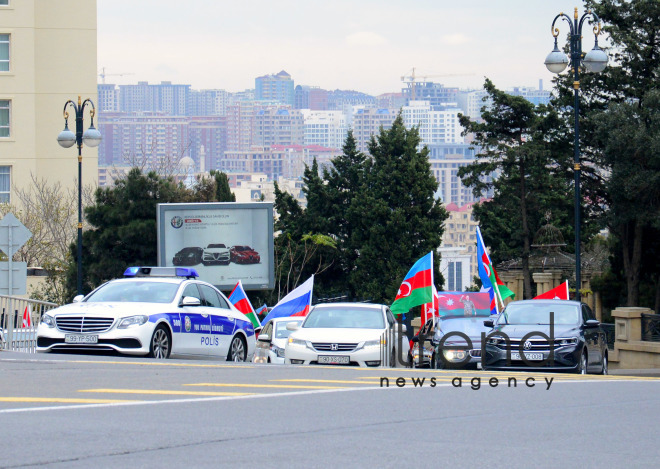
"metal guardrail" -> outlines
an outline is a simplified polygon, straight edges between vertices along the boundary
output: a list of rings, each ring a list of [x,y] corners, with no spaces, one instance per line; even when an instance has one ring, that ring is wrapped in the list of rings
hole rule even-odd
[[[614,350],[615,334],[615,324],[601,323],[601,326],[605,334],[607,346],[609,350]]]
[[[641,329],[642,341],[647,341],[660,342],[660,314],[646,314],[642,313],[641,322]]]
[[[11,296],[0,295],[0,350],[19,351],[34,353],[36,350],[36,332],[42,316],[47,311],[60,306],[54,303]]]

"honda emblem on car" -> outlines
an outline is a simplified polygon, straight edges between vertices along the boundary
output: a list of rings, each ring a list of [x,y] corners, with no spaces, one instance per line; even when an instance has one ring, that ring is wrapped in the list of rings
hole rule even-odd
[[[331,344],[331,350],[333,351],[337,351],[338,349],[338,344]]]

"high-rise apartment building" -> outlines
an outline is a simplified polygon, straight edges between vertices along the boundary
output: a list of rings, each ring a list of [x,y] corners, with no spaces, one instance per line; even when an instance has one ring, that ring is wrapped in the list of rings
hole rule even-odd
[[[294,110],[287,106],[265,106],[255,112],[252,121],[252,146],[291,145],[302,145],[304,141],[304,123],[303,116],[299,110]]]
[[[255,100],[260,101],[278,102],[279,103],[294,106],[294,82],[289,74],[281,70],[278,74],[261,76],[255,79]]]
[[[119,90],[115,84],[98,84],[97,89],[98,101],[97,105],[99,113],[108,112],[119,112]]]
[[[460,143],[458,144],[450,143],[444,144],[436,144],[428,145],[429,153],[429,161],[431,165],[431,170],[438,183],[438,187],[437,194],[445,205],[452,203],[461,206],[475,202],[483,198],[492,197],[493,192],[492,189],[477,196],[474,195],[471,189],[463,185],[461,180],[457,174],[459,169],[474,162],[476,152],[475,148],[468,144]],[[484,181],[492,181],[493,175],[483,175]]]
[[[190,90],[190,102],[188,111],[188,115],[195,116],[226,116],[226,109],[230,99],[230,93],[224,90],[212,89],[205,89],[201,90]]]
[[[377,135],[380,131],[381,127],[386,130],[390,129],[399,111],[394,109],[358,108],[351,114],[351,120],[348,126],[352,129],[354,138],[355,138],[358,150],[364,153],[368,153],[367,147],[372,135]]]
[[[172,116],[184,116],[189,115],[188,109],[190,102],[190,85],[181,85],[173,84],[168,81],[164,81],[157,85],[151,85],[146,82],[139,82],[135,85],[119,85],[119,111],[128,113],[135,112],[163,112]]]
[[[324,110],[328,110],[328,91],[317,87],[306,86],[302,85],[297,85],[295,88],[294,108],[297,109]]]
[[[347,131],[347,122],[345,114],[340,111],[314,111],[307,109],[301,111],[304,117],[304,145],[316,145],[328,148],[342,148],[346,139]]]
[[[409,128],[418,127],[421,141],[419,145],[428,145],[440,143],[463,143],[464,139],[461,135],[462,129],[458,117],[461,110],[456,107],[448,108],[444,108],[437,110],[427,101],[411,101],[409,105],[402,108],[402,115],[406,128],[411,129]]]
[[[64,127],[63,107],[67,100],[90,99],[97,104],[97,61],[96,0],[69,0],[65,2],[48,0],[12,0],[0,2],[0,202],[17,203],[13,188],[25,188],[31,184],[33,177],[53,183],[59,182],[68,187],[77,180],[78,170],[77,148],[64,149],[57,144],[56,138]],[[85,145],[82,150],[82,184],[87,185],[97,182],[97,149]],[[75,131],[75,113],[69,108],[69,128]],[[90,125],[89,105],[85,109],[85,129]]]
[[[446,87],[442,84],[431,82],[422,81],[414,83],[414,86],[408,86],[402,89],[402,93],[406,99],[406,104],[410,105],[410,101],[428,101],[432,107],[436,107],[449,104],[456,104],[458,100],[459,89],[454,87]]]
[[[328,91],[328,110],[338,110],[346,112],[352,107],[362,106],[367,107],[375,107],[376,99],[372,96],[361,92],[350,90],[338,90]]]

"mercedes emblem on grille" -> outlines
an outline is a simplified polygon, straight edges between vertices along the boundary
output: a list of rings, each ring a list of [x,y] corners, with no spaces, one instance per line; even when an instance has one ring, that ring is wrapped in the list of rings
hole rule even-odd
[[[528,339],[524,344],[524,349],[526,350],[530,350],[532,348],[532,344]]]
[[[331,350],[333,351],[337,351],[338,349],[338,344],[331,344]]]

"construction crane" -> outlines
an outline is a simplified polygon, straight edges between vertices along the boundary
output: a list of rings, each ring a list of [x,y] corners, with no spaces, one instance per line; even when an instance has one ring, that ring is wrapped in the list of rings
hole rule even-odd
[[[106,82],[105,80],[106,76],[117,76],[134,75],[134,73],[122,73],[106,74],[105,71],[105,67],[103,67],[98,75],[102,80],[102,84],[105,84]]]
[[[415,75],[415,68],[412,68],[412,72],[410,76],[402,76],[401,78],[402,82],[406,83],[408,87],[411,91],[411,100],[415,100],[416,96],[415,92],[415,88],[417,83],[426,83],[428,78],[450,77],[457,76],[473,76],[475,73],[467,73],[445,74],[419,75]]]

